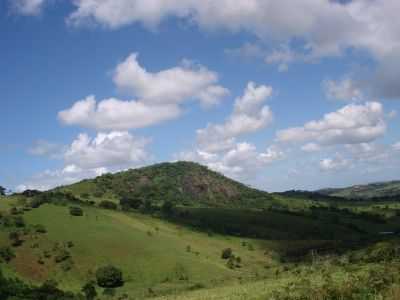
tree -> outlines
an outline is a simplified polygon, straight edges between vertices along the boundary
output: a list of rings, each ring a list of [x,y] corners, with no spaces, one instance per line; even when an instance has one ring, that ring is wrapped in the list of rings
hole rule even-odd
[[[172,202],[168,200],[164,202],[161,209],[162,209],[162,211],[165,215],[170,216],[173,214],[174,210],[174,206]]]
[[[0,186],[0,196],[5,196],[6,192],[6,189],[4,187]]]
[[[96,272],[96,277],[97,283],[100,287],[107,288],[114,288],[122,286],[124,284],[122,272],[121,270],[113,266],[109,265],[104,267],[99,268]]]
[[[95,285],[93,281],[90,281],[83,286],[81,290],[85,296],[87,300],[92,300],[96,298],[97,294],[97,293]]]

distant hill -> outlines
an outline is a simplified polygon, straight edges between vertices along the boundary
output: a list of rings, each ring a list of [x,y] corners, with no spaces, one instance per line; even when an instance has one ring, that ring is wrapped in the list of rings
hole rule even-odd
[[[167,200],[178,204],[190,206],[234,207],[243,206],[262,206],[262,203],[271,198],[269,193],[251,188],[243,184],[226,177],[199,164],[191,162],[185,162],[181,162],[167,163],[163,163],[113,174],[106,174],[94,179],[85,180],[75,184],[58,188],[56,190],[67,191],[83,200],[109,200],[117,202],[123,197],[140,199],[144,201],[149,200],[156,204],[165,202]]]
[[[400,181],[390,181],[388,182],[383,182],[373,183],[365,185],[357,185],[344,188],[332,188],[322,189],[315,192],[326,195],[345,198],[350,199],[364,199],[391,198],[400,198]]]

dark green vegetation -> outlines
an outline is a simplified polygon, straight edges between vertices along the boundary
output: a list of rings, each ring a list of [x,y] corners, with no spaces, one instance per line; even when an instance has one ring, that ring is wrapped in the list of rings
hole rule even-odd
[[[92,180],[86,180],[70,186],[57,189],[57,191],[65,191],[70,192],[80,199],[88,201],[99,201],[106,200],[118,203],[122,201],[125,205],[134,207],[146,205],[145,201],[151,201],[152,205],[160,206],[166,201],[185,206],[241,207],[262,206],[270,197],[268,193],[250,188],[198,164],[190,162],[179,162],[175,163],[164,163],[118,173],[113,175],[107,174]]]
[[[343,188],[331,189],[323,189],[316,192],[326,195],[345,198],[350,199],[355,199],[380,200],[379,198],[385,199],[386,198],[393,198],[393,200],[397,199],[400,195],[400,181],[392,181],[388,182],[373,183],[365,185],[359,185]]]
[[[400,242],[398,236],[400,229],[400,203],[397,198],[392,201],[356,201],[310,192],[293,191],[275,194],[254,190],[194,163],[181,162],[164,164],[103,176],[46,192],[31,191],[0,198],[0,299],[14,300],[29,299],[155,299],[176,300],[224,299],[228,300],[256,299],[385,299],[394,300],[400,298]]]

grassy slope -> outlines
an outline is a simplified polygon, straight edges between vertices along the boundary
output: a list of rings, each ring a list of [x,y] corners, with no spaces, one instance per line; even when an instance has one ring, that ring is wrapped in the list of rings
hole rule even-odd
[[[365,185],[360,185],[343,188],[333,189],[325,189],[318,191],[332,196],[347,198],[364,198],[366,199],[376,197],[380,197],[395,196],[400,195],[400,181],[393,181],[391,182],[373,183]]]
[[[219,236],[210,237],[206,234],[192,231],[160,220],[138,214],[130,214],[93,208],[85,208],[85,217],[71,217],[66,207],[46,205],[25,214],[24,218],[31,224],[44,224],[49,232],[37,239],[30,238],[20,247],[16,249],[17,257],[10,265],[25,279],[40,282],[50,277],[59,281],[62,288],[78,291],[83,283],[90,279],[89,273],[98,267],[109,263],[121,267],[128,282],[119,292],[127,291],[131,295],[147,295],[149,287],[159,294],[187,288],[197,283],[211,286],[233,282],[237,277],[248,278],[264,272],[264,266],[269,259],[264,253],[264,246],[262,242],[255,240],[250,241],[255,247],[255,252],[241,246],[241,241],[249,239],[228,238]],[[70,250],[76,266],[66,274],[50,259],[45,260],[45,266],[37,263],[38,258],[44,250],[51,250],[55,242],[72,241],[76,245]],[[227,268],[224,260],[220,259],[221,250],[230,246],[243,260],[243,267],[234,271]],[[189,277],[188,281],[178,280],[182,272]],[[32,250],[31,245],[39,242],[39,248]],[[191,246],[192,252],[186,252],[187,244]],[[6,236],[2,234],[1,239],[4,243]]]

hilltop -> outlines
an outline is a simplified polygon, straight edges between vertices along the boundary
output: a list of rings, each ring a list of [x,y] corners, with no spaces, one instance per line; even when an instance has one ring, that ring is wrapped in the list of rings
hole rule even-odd
[[[162,163],[137,169],[133,169],[113,174],[106,174],[93,179],[85,180],[75,184],[55,189],[59,191],[71,192],[74,196],[84,200],[90,200],[94,201],[109,200],[117,202],[122,198],[135,198],[144,201],[148,200],[157,205],[169,201],[177,205],[192,206],[230,207],[247,206],[262,206],[265,201],[271,198],[267,192],[257,190],[240,183],[197,163],[180,161],[172,163]]]
[[[350,199],[367,199],[371,200],[375,198],[393,198],[400,197],[400,181],[391,181],[387,182],[382,182],[372,183],[364,185],[356,185],[348,187],[342,188],[332,188],[322,189],[317,191],[318,193],[330,196],[339,197]]]

